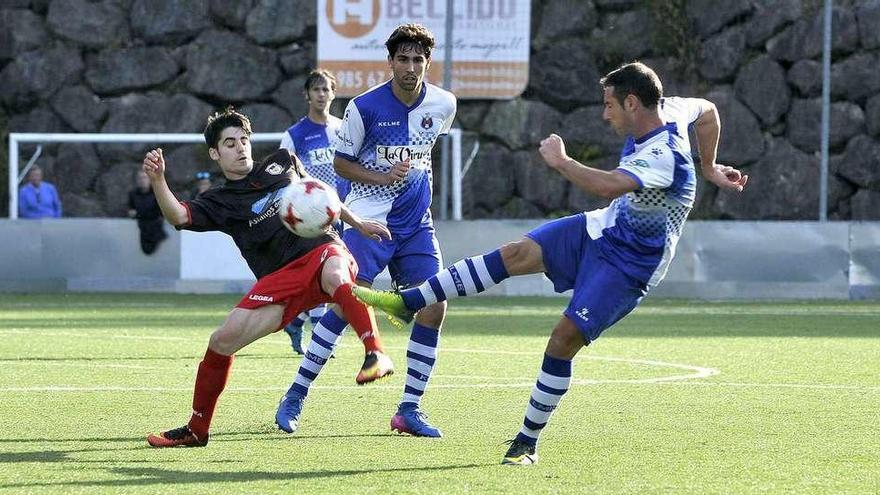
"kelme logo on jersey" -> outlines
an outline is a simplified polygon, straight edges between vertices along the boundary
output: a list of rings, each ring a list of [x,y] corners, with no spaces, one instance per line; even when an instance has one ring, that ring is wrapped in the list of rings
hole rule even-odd
[[[431,146],[421,145],[419,146],[377,146],[376,151],[376,162],[390,166],[395,163],[409,161],[412,167],[426,166],[425,163],[430,158],[431,150]]]

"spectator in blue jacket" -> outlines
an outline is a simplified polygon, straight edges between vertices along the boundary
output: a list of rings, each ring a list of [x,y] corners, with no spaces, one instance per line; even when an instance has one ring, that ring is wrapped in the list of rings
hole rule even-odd
[[[27,179],[27,183],[20,188],[19,193],[19,218],[60,218],[62,215],[62,209],[61,202],[55,187],[51,184],[43,181],[43,174],[42,170],[39,166],[35,166],[28,172]]]

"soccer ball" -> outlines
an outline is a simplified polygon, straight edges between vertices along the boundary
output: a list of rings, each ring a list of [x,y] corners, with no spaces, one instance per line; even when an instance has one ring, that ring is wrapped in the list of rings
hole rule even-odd
[[[279,215],[284,226],[298,236],[306,238],[313,238],[324,234],[338,219],[340,215],[341,203],[334,189],[322,181],[312,178],[293,182],[284,189],[281,199]]]

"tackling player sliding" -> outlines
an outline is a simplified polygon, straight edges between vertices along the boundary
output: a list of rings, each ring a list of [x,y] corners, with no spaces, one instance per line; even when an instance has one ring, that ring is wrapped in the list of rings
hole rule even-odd
[[[148,152],[143,162],[143,169],[149,177],[158,203],[166,220],[177,228],[196,231],[221,231],[231,236],[257,279],[251,290],[229,314],[223,324],[212,333],[203,359],[199,365],[194,388],[191,419],[184,426],[148,436],[147,441],[153,447],[196,447],[208,445],[210,425],[218,399],[226,385],[234,354],[254,341],[281,329],[298,314],[320,303],[335,302],[356,330],[368,351],[382,352],[372,311],[355,299],[351,292],[358,266],[333,229],[316,238],[300,238],[284,227],[278,216],[278,204],[283,190],[290,182],[307,176],[300,162],[286,150],[279,150],[260,164],[253,163],[250,138],[251,126],[247,116],[230,109],[210,116],[204,133],[209,155],[219,166],[227,180],[224,186],[212,189],[190,201],[178,202],[165,180],[166,165],[161,148]],[[367,238],[375,241],[391,236],[382,224],[371,220],[361,220],[342,207],[342,219]],[[372,380],[380,377],[389,370],[371,370]]]

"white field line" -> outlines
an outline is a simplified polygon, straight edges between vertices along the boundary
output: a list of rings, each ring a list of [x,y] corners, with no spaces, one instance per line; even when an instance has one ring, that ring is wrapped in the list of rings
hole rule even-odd
[[[687,386],[706,386],[748,388],[771,388],[840,391],[869,392],[880,392],[880,386],[869,386],[834,384],[774,383],[720,382],[685,381],[665,382],[647,382],[638,380],[600,381],[579,380],[572,383],[577,386],[616,385],[664,385]],[[192,387],[134,387],[112,386],[42,386],[40,387],[1,387],[0,393],[23,393],[70,392],[74,393],[107,392],[191,392]],[[478,384],[431,384],[430,389],[495,389],[530,388],[534,386],[534,381],[525,381],[518,383]],[[314,385],[312,390],[374,390],[400,392],[400,384],[368,385],[367,386],[345,385]],[[277,387],[229,387],[224,393],[277,393],[281,390]]]
[[[197,342],[203,343],[207,342],[207,335],[203,338],[163,336],[128,335],[108,334],[93,334],[81,332],[51,332],[38,335],[51,337],[60,336],[78,338],[101,339],[148,340]],[[689,378],[702,378],[720,373],[715,369],[657,361],[583,355],[576,360],[586,359],[625,362],[650,366],[669,367],[694,371],[696,374],[680,375]],[[536,356],[539,351],[527,351],[440,347],[441,352],[452,352],[460,354],[479,354],[502,355]],[[251,344],[246,348],[252,348],[257,345],[270,345],[277,346],[279,342],[262,339]],[[33,332],[22,330],[0,330],[0,335],[7,334],[22,334],[33,335]],[[387,350],[401,350],[406,351],[407,347],[403,346],[387,346]],[[342,342],[338,347],[347,347]],[[684,379],[676,376],[675,380]]]
[[[839,384],[718,382],[697,380],[720,374],[719,369],[652,360],[586,355],[581,355],[576,360],[592,360],[627,363],[655,367],[663,367],[689,371],[690,373],[640,379],[614,380],[572,379],[572,385],[581,386],[629,384],[633,385],[646,384],[682,385],[752,388],[778,388],[824,390],[880,391],[880,386],[870,386]],[[191,387],[54,386],[38,387],[0,387],[0,393],[5,392],[160,392],[191,391]],[[128,369],[177,371],[181,368],[134,365],[94,363],[63,363],[21,360],[4,362],[5,365],[80,367],[91,368],[124,368]],[[79,332],[51,332],[40,336],[59,336],[79,338],[101,339],[106,338],[132,340],[160,340],[188,342],[205,342],[207,338],[104,334],[99,335]],[[514,378],[511,383],[432,384],[430,388],[447,389],[463,389],[480,388],[493,389],[516,388],[529,388],[534,386],[534,379]],[[463,354],[478,354],[534,356],[537,351],[526,351],[441,347],[442,351]],[[469,375],[445,375],[437,374],[436,378],[464,380],[505,380],[501,377]],[[230,387],[227,392],[257,393],[278,391],[276,387]],[[334,390],[365,390],[363,386],[347,385],[314,385],[313,389]],[[234,373],[278,373],[279,369],[264,369],[238,368]],[[380,384],[367,387],[373,389],[398,391],[401,386]],[[0,330],[0,334],[21,334],[34,335],[31,331],[8,329]],[[346,372],[323,372],[323,376],[347,376],[351,374]],[[274,345],[278,346],[278,342],[263,340],[251,344]],[[406,346],[388,346],[389,350],[406,350]]]

